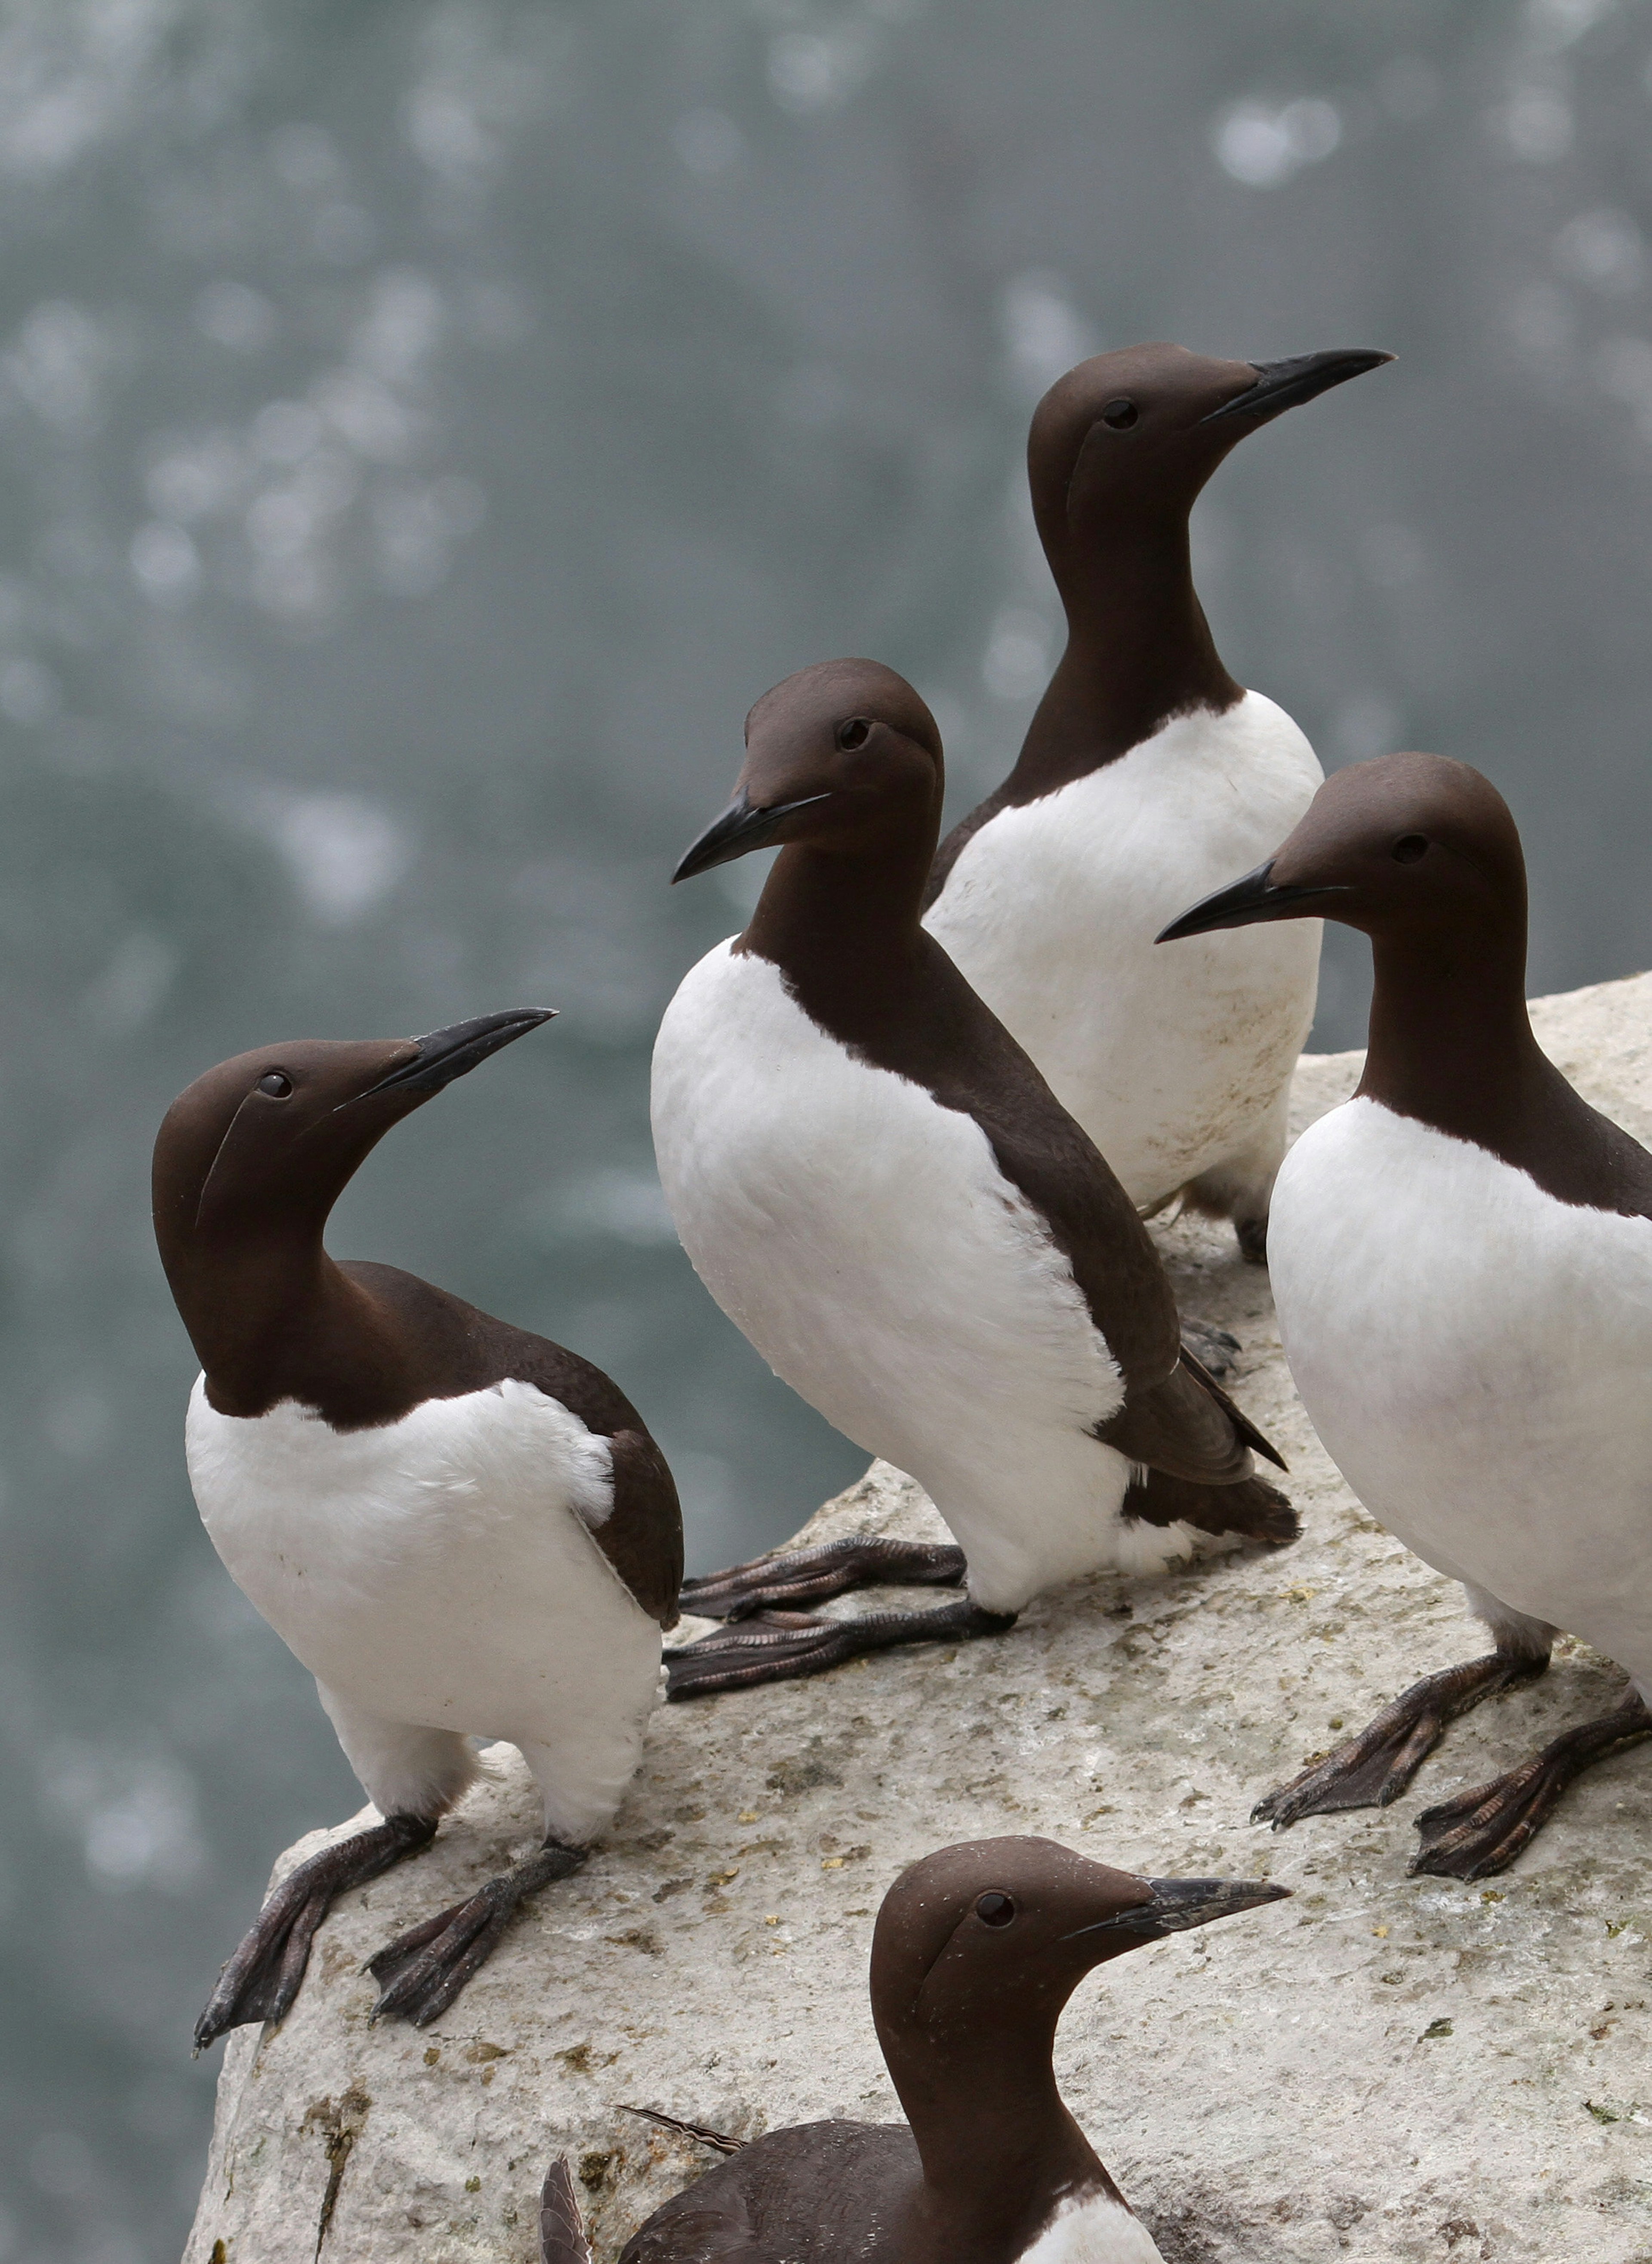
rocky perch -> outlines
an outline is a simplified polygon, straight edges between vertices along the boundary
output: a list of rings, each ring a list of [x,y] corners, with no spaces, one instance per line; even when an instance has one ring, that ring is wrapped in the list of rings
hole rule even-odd
[[[340,1903],[322,1931],[299,2003],[279,2029],[242,2030],[228,2043],[190,2264],[533,2264],[538,2188],[551,2155],[569,2155],[600,2264],[659,2202],[715,2159],[626,2111],[635,2103],[742,2135],[817,2116],[891,2118],[898,2112],[869,2024],[865,1979],[873,1912],[898,1869],[946,1841],[1003,1832],[1039,1832],[1139,1872],[1275,1876],[1297,1890],[1292,1903],[1138,1952],[1083,1985],[1064,2020],[1056,2059],[1068,2101],[1172,2264],[1319,2264],[1332,2258],[1652,2264],[1652,1750],[1633,1749],[1593,1770],[1516,1868],[1488,1886],[1405,1877],[1419,1809],[1511,1765],[1569,1723],[1604,1711],[1619,1677],[1582,1644],[1562,1642],[1548,1678],[1455,1724],[1408,1796],[1388,1810],[1316,1818],[1277,1837],[1246,1822],[1255,1798],[1422,1673],[1471,1655],[1477,1642],[1456,1593],[1368,1520],[1327,1463],[1291,1390],[1263,1273],[1239,1263],[1228,1234],[1183,1220],[1161,1236],[1185,1308],[1239,1336],[1238,1394],[1286,1453],[1306,1534],[1293,1549],[1225,1556],[1162,1579],[1100,1578],[1043,1599],[1004,1640],[866,1659],[826,1677],[660,1711],[641,1773],[609,1839],[584,1872],[547,1891],[448,2015],[429,2030],[370,2026],[369,1954],[522,1853],[537,1834],[536,1799],[512,1752],[445,1825],[432,1851]],[[1652,976],[1539,1002],[1539,1038],[1591,1101],[1652,1142]],[[860,1529],[931,1536],[940,1527],[913,1484],[880,1464],[806,1528],[810,1540]],[[1358,1055],[1305,1058],[1295,1083],[1300,1124],[1352,1089]],[[288,1852],[276,1876],[326,1841],[318,1832]]]

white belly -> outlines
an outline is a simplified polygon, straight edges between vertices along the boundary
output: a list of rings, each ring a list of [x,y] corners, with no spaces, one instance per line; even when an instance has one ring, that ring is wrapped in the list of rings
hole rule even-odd
[[[1283,1339],[1297,1389],[1326,1448],[1371,1512],[1427,1562],[1590,1643],[1642,1679],[1652,1672],[1652,1222],[1564,1206],[1484,1150],[1358,1099],[1313,1125],[1287,1157],[1275,1188],[1268,1258]]]
[[[713,1295],[778,1374],[855,1441],[912,1474],[925,1488],[965,1549],[978,1601],[1011,1610],[1054,1582],[1116,1561],[1127,1464],[1087,1434],[1122,1402],[1119,1373],[1045,1225],[999,1170],[983,1133],[969,1115],[939,1107],[924,1087],[857,1060],[801,1011],[772,963],[721,945],[691,970],[665,1015],[654,1053],[653,1121],[661,1179],[685,1247]]]
[[[421,1405],[391,1426],[342,1433],[290,1401],[254,1419],[219,1414],[198,1381],[190,1405],[185,1441],[192,1484],[209,1536],[237,1585],[327,1690],[382,1722],[505,1738],[552,1754],[561,1809],[605,1821],[628,1781],[656,1690],[661,1635],[605,1559],[584,1520],[599,1524],[612,1506],[609,1447],[560,1404],[520,1381]]]
[[[1023,2252],[1017,2264],[1164,2264],[1161,2252],[1131,2210],[1105,2194],[1097,2194],[1063,2206],[1032,2246]]]
[[[1135,1202],[1150,1205],[1268,1137],[1315,1011],[1321,925],[1286,921],[1154,947],[1154,936],[1199,897],[1238,878],[1275,852],[1301,819],[1323,775],[1303,733],[1272,701],[1250,692],[1228,713],[1179,717],[1122,758],[1031,804],[998,812],[965,846],[924,923],[1039,1066],[1058,1097],[1092,1137]]]

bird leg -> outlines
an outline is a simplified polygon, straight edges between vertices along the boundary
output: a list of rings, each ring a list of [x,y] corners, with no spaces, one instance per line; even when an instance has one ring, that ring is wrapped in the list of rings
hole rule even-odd
[[[258,2021],[281,2019],[290,2008],[303,1978],[315,1932],[338,1893],[367,1882],[430,1843],[436,1832],[436,1820],[403,1813],[324,1849],[296,1868],[268,1897],[257,1918],[224,1967],[193,2033],[197,2054],[229,2028]]]
[[[960,1641],[1004,1633],[1014,1624],[1016,1615],[989,1612],[965,1598],[934,1610],[880,1613],[842,1620],[824,1620],[803,1613],[764,1613],[738,1632],[713,1634],[688,1645],[666,1651],[668,1700],[677,1701],[819,1673],[859,1655],[912,1644]]]
[[[1235,1215],[1233,1222],[1241,1255],[1246,1262],[1264,1266],[1267,1261],[1268,1215],[1264,1210],[1260,1215]]]
[[[366,1969],[383,1986],[371,2018],[404,2018],[423,2028],[446,2010],[492,1953],[523,1901],[546,1885],[569,1876],[586,1862],[591,1851],[548,1837],[534,1854],[505,1873],[489,1880],[464,1902],[443,1911],[399,1936],[369,1960]]]
[[[1652,1712],[1634,1692],[1614,1712],[1566,1731],[1520,1767],[1425,1810],[1417,1818],[1421,1844],[1409,1868],[1409,1875],[1430,1874],[1468,1880],[1492,1876],[1508,1868],[1539,1831],[1566,1789],[1586,1769],[1609,1755],[1652,1734]]]
[[[1549,1655],[1524,1647],[1499,1648],[1483,1658],[1424,1677],[1382,1709],[1366,1729],[1260,1801],[1252,1810],[1251,1822],[1268,1822],[1277,1831],[1308,1815],[1388,1804],[1402,1794],[1450,1722],[1496,1693],[1545,1672]]]
[[[850,1536],[808,1549],[755,1559],[702,1578],[685,1580],[678,1595],[684,1612],[732,1622],[761,1612],[815,1604],[868,1585],[961,1586],[967,1576],[964,1552],[956,1547],[866,1536]]]

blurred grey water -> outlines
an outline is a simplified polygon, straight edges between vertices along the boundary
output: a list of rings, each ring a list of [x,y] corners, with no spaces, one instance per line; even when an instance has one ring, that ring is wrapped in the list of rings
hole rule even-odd
[[[726,795],[749,700],[792,667],[844,650],[882,657],[917,679],[946,730],[958,810],[1004,771],[1053,657],[1055,613],[1025,514],[1018,459],[1032,401],[1083,352],[1154,335],[1253,358],[1377,344],[1402,360],[1258,436],[1222,472],[1198,517],[1201,584],[1229,666],[1292,708],[1330,763],[1418,743],[1480,763],[1514,802],[1532,863],[1534,989],[1623,973],[1652,957],[1645,859],[1652,510],[1652,6],[1603,0],[1448,6],[1416,0],[1051,0],[1032,11],[967,0],[6,0],[0,7],[0,936],[4,940],[0,1704],[0,2260],[155,2264],[175,2254],[200,2171],[214,2061],[190,2064],[188,2025],[283,1843],[358,1800],[306,1679],[221,1574],[193,1516],[179,1443],[192,1361],[155,1262],[147,1219],[148,1144],[173,1092],[221,1055],[283,1034],[395,1034],[512,1004],[555,1004],[563,1019],[396,1132],[342,1207],[333,1246],[408,1265],[602,1361],[641,1404],[680,1475],[699,1566],[784,1535],[859,1459],[770,1377],[699,1290],[663,1220],[646,1131],[651,1027],[683,967],[738,920],[756,872],[667,892],[672,857]],[[1366,993],[1359,951],[1333,940],[1315,1043],[1357,1042]]]

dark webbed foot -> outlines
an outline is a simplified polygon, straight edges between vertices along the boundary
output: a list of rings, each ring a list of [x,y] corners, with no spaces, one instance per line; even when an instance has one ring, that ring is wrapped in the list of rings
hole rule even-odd
[[[1548,1658],[1501,1651],[1423,1679],[1382,1709],[1362,1731],[1257,1803],[1250,1818],[1282,1829],[1311,1814],[1388,1804],[1402,1795],[1451,1721],[1496,1693],[1545,1672]]]
[[[1242,1347],[1240,1340],[1224,1329],[1184,1316],[1180,1323],[1181,1339],[1210,1376],[1221,1382],[1230,1374]]]
[[[934,1610],[892,1612],[841,1620],[818,1619],[804,1614],[766,1613],[737,1632],[708,1636],[687,1646],[666,1651],[668,1700],[677,1701],[820,1673],[859,1655],[912,1644],[957,1641],[1004,1633],[1014,1624],[1016,1615],[989,1613],[965,1599]]]
[[[506,1873],[488,1881],[463,1904],[448,1908],[402,1934],[369,1960],[366,1970],[383,1985],[372,2018],[400,2018],[423,2027],[444,2013],[490,1956],[523,1901],[540,1889],[576,1871],[588,1860],[591,1849],[547,1840],[535,1854]]]
[[[929,1544],[871,1536],[851,1536],[809,1549],[751,1561],[700,1578],[685,1580],[678,1597],[682,1610],[699,1615],[733,1622],[763,1611],[813,1605],[870,1585],[961,1586],[967,1571],[963,1550],[950,1545]]]
[[[283,2018],[295,1998],[306,1970],[315,1934],[337,1894],[371,1880],[430,1842],[436,1832],[435,1821],[400,1814],[322,1851],[297,1868],[268,1898],[254,1924],[224,1968],[194,2030],[194,2050],[199,2052],[231,2028],[252,2022]]]
[[[1409,1875],[1430,1874],[1468,1880],[1492,1876],[1508,1868],[1540,1830],[1567,1789],[1587,1768],[1613,1752],[1652,1734],[1652,1714],[1634,1694],[1611,1715],[1568,1731],[1518,1768],[1424,1810],[1417,1819],[1421,1846],[1409,1866]]]

